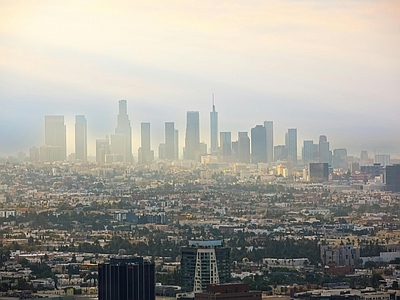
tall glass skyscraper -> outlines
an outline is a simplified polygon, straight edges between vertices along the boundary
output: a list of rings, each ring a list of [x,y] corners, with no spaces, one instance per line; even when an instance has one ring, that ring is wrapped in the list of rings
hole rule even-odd
[[[274,160],[274,146],[273,127],[273,121],[266,121],[265,120],[264,125],[266,132],[266,162],[271,165]]]
[[[215,109],[214,98],[213,100],[212,110],[210,113],[210,149],[211,155],[217,155],[218,151],[218,113]]]
[[[175,136],[176,132],[175,131],[174,122],[165,122],[165,159],[174,160],[175,160],[176,157],[175,153],[178,149],[175,149],[175,143],[176,145]]]
[[[124,162],[133,162],[132,151],[132,139],[130,122],[129,117],[127,113],[127,100],[119,100],[119,113],[117,117],[117,126],[115,130],[115,135],[121,135],[118,137],[116,136],[111,138],[112,142],[111,148],[114,155],[121,155]],[[114,144],[113,146],[113,139],[118,145]]]
[[[265,163],[267,159],[266,136],[266,131],[264,126],[262,125],[256,125],[256,127],[252,128],[251,131],[251,160],[252,164]]]
[[[86,119],[84,115],[77,115],[75,118],[75,159],[85,162],[87,161],[87,123]]]
[[[185,138],[185,158],[191,160],[197,160],[199,159],[198,155],[199,151],[200,140],[199,117],[199,112],[197,111],[188,111],[187,114],[186,135]]]
[[[293,165],[297,165],[297,129],[291,128],[293,129],[288,129],[288,130],[285,136],[285,144],[287,152],[287,161]]]
[[[58,153],[52,155],[55,160],[59,160],[61,161],[66,160],[66,127],[64,123],[64,116],[45,116],[45,146],[58,147],[53,149]]]

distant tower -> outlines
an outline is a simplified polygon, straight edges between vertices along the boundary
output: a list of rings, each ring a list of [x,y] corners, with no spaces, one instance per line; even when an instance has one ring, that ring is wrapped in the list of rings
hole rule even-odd
[[[210,143],[211,147],[210,148],[211,155],[216,155],[218,152],[218,112],[215,110],[214,95],[213,93],[213,101],[212,110],[210,113]]]
[[[174,122],[165,122],[165,159],[171,160],[175,160],[176,157],[175,152],[175,145],[176,143],[175,138],[176,130],[175,132]]]
[[[297,164],[297,129],[288,129],[288,130],[285,136],[285,145],[287,152],[287,160],[289,164],[290,162],[293,166]]]
[[[246,163],[246,164],[250,163],[250,139],[247,132],[239,132],[238,135],[238,161],[242,163]]]
[[[83,162],[87,162],[87,123],[86,119],[84,115],[77,115],[75,118],[76,122],[75,123],[75,159],[79,160]]]
[[[256,127],[252,128],[251,131],[251,162],[254,164],[262,163],[266,162],[267,157],[266,138],[266,131],[264,126],[262,125],[256,125]]]
[[[273,155],[274,153],[274,148],[273,129],[273,121],[266,121],[265,120],[264,125],[266,132],[266,151],[267,158],[266,160],[269,165],[270,165],[273,163],[274,159]]]
[[[154,160],[154,152],[151,148],[150,129],[150,123],[146,122],[142,122],[144,123],[141,123],[141,146],[139,149],[138,153],[139,163],[142,164],[146,164]]]
[[[119,100],[119,113],[117,117],[117,126],[115,130],[115,134],[111,138],[111,144],[112,154],[115,155],[122,156],[122,160],[125,162],[133,162],[132,151],[132,142],[131,129],[129,117],[127,113],[127,100]],[[112,144],[114,140],[114,145]]]
[[[186,135],[185,138],[185,158],[191,160],[198,160],[199,158],[197,154],[199,153],[200,140],[199,117],[199,112],[197,111],[188,111],[187,114]]]
[[[314,162],[315,158],[314,153],[314,148],[315,148],[314,144],[312,140],[307,140],[303,141],[302,157],[303,163],[304,165],[308,165],[310,162]]]
[[[321,163],[326,163],[331,164],[331,155],[329,143],[327,140],[327,138],[325,135],[321,135],[319,138],[319,159]]]
[[[66,160],[66,127],[64,123],[64,116],[45,116],[45,146],[49,146],[56,151],[52,157],[56,160],[62,161]]]
[[[222,159],[226,159],[232,155],[232,149],[231,132],[220,132],[220,155],[224,158]]]

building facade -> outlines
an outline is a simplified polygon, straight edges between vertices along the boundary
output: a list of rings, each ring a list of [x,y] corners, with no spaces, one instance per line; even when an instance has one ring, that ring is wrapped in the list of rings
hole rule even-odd
[[[75,118],[75,159],[79,160],[83,162],[87,162],[87,123],[86,119],[84,115],[77,115]]]
[[[140,257],[135,257],[133,258],[113,258],[109,263],[99,264],[98,267],[98,300],[155,300],[155,263],[145,261]]]
[[[58,149],[52,158],[53,161],[62,161],[66,160],[67,151],[66,148],[66,127],[64,121],[64,116],[45,116],[45,146],[58,147]]]

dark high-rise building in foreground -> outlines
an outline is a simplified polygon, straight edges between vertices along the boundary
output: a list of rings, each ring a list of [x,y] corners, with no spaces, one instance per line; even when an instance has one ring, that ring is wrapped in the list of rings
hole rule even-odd
[[[208,284],[221,283],[227,283],[230,278],[230,248],[224,247],[221,240],[211,240],[209,241],[189,241],[189,246],[182,248],[181,269],[181,278],[182,290],[188,292],[198,292],[205,291]]]
[[[392,165],[389,165],[385,167],[384,177],[384,181],[386,186],[386,190],[394,192],[400,192],[400,164],[396,164]]]
[[[75,159],[85,162],[87,161],[87,123],[86,119],[84,115],[78,115],[74,118],[76,119],[75,126]]]
[[[109,263],[99,264],[98,267],[98,300],[155,300],[155,264],[150,262],[145,261],[140,257],[135,257],[133,258],[113,258]]]
[[[200,138],[199,111],[188,111],[187,114],[186,135],[185,138],[185,159],[194,160],[199,160],[198,154],[199,156]]]

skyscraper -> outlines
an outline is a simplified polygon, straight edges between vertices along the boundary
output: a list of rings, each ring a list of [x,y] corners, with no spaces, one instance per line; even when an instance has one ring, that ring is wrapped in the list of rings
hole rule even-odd
[[[138,155],[138,159],[140,164],[146,164],[154,160],[154,152],[151,148],[150,129],[150,123],[146,122],[142,122],[144,123],[141,123],[141,147],[139,148]]]
[[[223,158],[226,159],[226,158],[231,156],[232,154],[232,149],[231,132],[220,132],[220,153]]]
[[[131,258],[114,258],[108,263],[98,264],[98,300],[155,300],[155,266],[154,262],[149,262],[145,261],[140,257],[135,257]]]
[[[319,138],[319,161],[322,163],[326,163],[331,164],[331,153],[329,143],[327,140],[327,138],[325,135],[321,135]]]
[[[254,164],[263,163],[261,162],[266,162],[267,158],[266,135],[266,130],[264,126],[262,125],[256,125],[256,127],[252,128],[251,131],[251,162]]]
[[[238,135],[238,151],[237,158],[238,156],[238,161],[242,163],[246,163],[246,164],[250,163],[250,139],[247,132],[239,132]]]
[[[175,152],[176,151],[175,146],[176,142],[175,140],[175,136],[176,132],[175,131],[174,122],[165,122],[165,159],[174,160],[175,160],[176,157]]]
[[[75,124],[75,159],[80,160],[83,162],[87,162],[87,123],[86,119],[84,115],[78,115],[74,118],[76,119]]]
[[[198,156],[200,140],[199,117],[199,112],[197,111],[188,111],[187,114],[186,137],[185,135],[185,158],[191,160],[198,160],[199,158]]]
[[[62,161],[66,159],[66,127],[64,123],[64,116],[45,116],[45,145],[48,146],[57,147],[57,153],[53,159]]]
[[[310,162],[314,162],[315,158],[315,154],[314,151],[315,147],[313,141],[311,140],[307,140],[303,141],[302,157],[303,163],[304,165],[308,165]]]
[[[108,137],[104,138],[106,139],[97,139],[96,142],[96,162],[101,163],[105,163],[106,159],[106,155],[109,155],[111,151],[110,150],[110,145]]]
[[[111,144],[112,154],[115,155],[122,156],[122,161],[127,162],[133,162],[132,151],[132,142],[131,129],[129,117],[127,113],[127,100],[119,100],[119,113],[117,117],[117,126],[115,130],[115,134],[111,137]],[[113,139],[117,144],[113,145]],[[115,136],[116,135],[120,135],[119,137]]]
[[[287,152],[287,159],[288,163],[292,164],[293,166],[297,164],[297,129],[291,128],[293,129],[288,129],[288,130],[285,137],[285,145]]]
[[[213,101],[212,110],[210,113],[210,143],[211,147],[210,148],[211,155],[217,155],[218,151],[218,112],[216,112],[215,107],[214,98],[214,94],[213,97]]]
[[[264,125],[266,132],[266,150],[267,158],[266,162],[270,165],[273,163],[274,159],[274,148],[273,129],[273,121],[266,121],[265,120]]]
[[[188,247],[182,248],[181,265],[182,291],[193,292],[205,291],[208,284],[219,283],[227,283],[230,278],[230,249],[223,246],[222,240],[200,241],[191,240]]]

